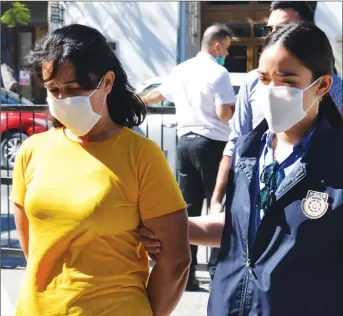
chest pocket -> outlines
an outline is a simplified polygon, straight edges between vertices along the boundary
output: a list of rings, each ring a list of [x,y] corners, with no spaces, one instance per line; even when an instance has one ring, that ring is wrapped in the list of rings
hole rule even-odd
[[[315,173],[308,170],[306,176],[296,184],[290,188],[282,197],[278,199],[271,211],[262,220],[258,230],[255,242],[252,261],[255,262],[267,251],[272,251],[273,247],[278,247],[287,240],[291,244],[297,243],[297,249],[303,249],[303,254],[318,250],[321,246],[328,247],[333,244],[337,243],[337,235],[342,235],[343,210],[339,213],[337,207],[342,209],[342,203],[337,203],[338,199],[342,201],[342,189],[333,189],[332,185],[335,185],[330,180],[321,176],[325,173],[319,171]],[[303,210],[305,201],[310,191],[324,193],[328,194],[327,209],[323,216],[317,219],[312,219],[305,215]]]

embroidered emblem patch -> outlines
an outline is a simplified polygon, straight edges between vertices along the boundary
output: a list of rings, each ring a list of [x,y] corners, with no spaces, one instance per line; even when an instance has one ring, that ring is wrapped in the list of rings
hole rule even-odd
[[[329,194],[320,192],[309,190],[305,199],[302,200],[302,210],[305,216],[306,216],[311,219],[317,219],[323,216],[326,212],[329,204],[327,203],[328,199],[328,195]]]

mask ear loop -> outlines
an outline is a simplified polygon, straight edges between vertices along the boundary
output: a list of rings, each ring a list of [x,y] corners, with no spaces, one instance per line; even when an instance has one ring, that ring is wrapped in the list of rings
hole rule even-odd
[[[305,92],[306,91],[315,85],[322,77],[323,76],[320,77],[312,83],[307,87],[301,91]]]
[[[307,113],[312,107],[315,103],[318,98],[317,95],[311,105],[307,108],[305,112]]]
[[[105,75],[104,75],[101,79],[99,83],[100,84],[98,84],[96,89],[98,89],[101,85],[104,79]]]
[[[102,115],[102,114],[104,107],[107,97],[107,95],[105,95],[105,96],[102,107],[98,114],[101,115]]]
[[[312,107],[315,103],[318,98],[320,103],[322,100],[322,96],[318,97],[316,95],[316,97],[313,102],[310,106],[305,112],[307,113]]]
[[[96,88],[88,97],[90,99],[91,96],[94,95],[97,90],[101,85],[103,81],[105,76],[103,76]],[[102,115],[102,114],[104,107],[105,102],[107,97],[107,95],[106,95],[103,102],[101,110],[97,113],[95,114],[101,115]]]
[[[102,115],[103,109],[104,109],[104,105],[106,101],[107,97],[107,96],[106,94],[103,102],[102,107],[99,113],[97,114]],[[99,83],[97,87],[98,88],[100,87],[103,81],[105,76],[103,76]]]
[[[90,98],[94,95],[97,90],[101,85],[105,76],[104,75],[95,89],[94,89],[88,97],[89,98]]]
[[[322,76],[320,77],[312,83],[306,88],[301,91],[305,92],[306,91],[315,85],[322,77]],[[305,112],[307,113],[312,107],[315,103],[318,98],[318,97],[317,95],[311,105],[307,108]],[[322,99],[322,97],[319,97],[319,103]]]

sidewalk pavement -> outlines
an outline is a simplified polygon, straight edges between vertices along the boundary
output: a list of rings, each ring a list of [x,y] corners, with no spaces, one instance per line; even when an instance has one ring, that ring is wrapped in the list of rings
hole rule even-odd
[[[25,269],[1,269],[1,316],[13,316],[14,314],[16,301],[18,294],[19,288],[24,275]]]
[[[200,282],[201,290],[196,292],[184,292],[184,293],[178,305],[174,311],[171,316],[207,316],[207,306],[209,295],[210,276],[208,272],[201,271],[197,271],[196,274]]]
[[[209,284],[210,278],[208,272],[200,271],[196,273],[201,285],[201,290],[197,292],[185,292],[179,304],[171,316],[205,316],[207,307]],[[14,314],[17,296],[20,285],[24,275],[25,269],[19,268],[17,269],[1,269],[1,316],[13,316]]]

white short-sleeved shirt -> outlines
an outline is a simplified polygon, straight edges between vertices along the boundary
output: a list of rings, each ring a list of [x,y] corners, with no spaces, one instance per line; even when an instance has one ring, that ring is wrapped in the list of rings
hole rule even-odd
[[[216,107],[226,104],[235,104],[235,94],[230,81],[230,77],[228,71],[217,63],[215,58],[209,54],[200,51],[197,56],[175,67],[170,74],[158,89],[164,97],[175,104],[176,110],[176,116],[178,124],[178,137],[192,132],[204,136],[211,139],[222,141],[227,141],[230,131],[229,123],[220,120],[216,113]]]

